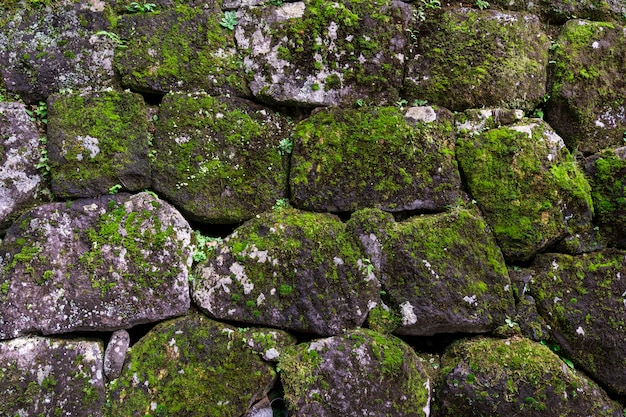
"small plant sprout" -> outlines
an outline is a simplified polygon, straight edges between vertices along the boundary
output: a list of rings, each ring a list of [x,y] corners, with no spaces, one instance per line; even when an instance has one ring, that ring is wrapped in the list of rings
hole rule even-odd
[[[127,41],[123,39],[119,38],[121,37],[115,33],[107,31],[98,31],[95,35],[101,36],[105,36],[112,40],[116,45],[117,49],[126,49],[127,47]]]
[[[122,185],[120,184],[115,184],[109,188],[109,194],[113,194],[112,195],[116,194],[122,189]]]
[[[506,325],[511,328],[515,327],[518,324],[512,320],[512,319],[507,316],[505,320]]]
[[[209,253],[214,250],[218,243],[222,242],[223,239],[218,237],[209,237],[202,234],[198,231],[194,232],[196,243],[196,248],[192,254],[192,258],[194,262],[201,262],[207,259]]]
[[[156,8],[156,4],[152,3],[144,3],[132,2],[127,6],[126,7],[127,11],[131,13],[144,13],[153,12]]]
[[[397,107],[402,110],[408,103],[408,101],[404,99],[402,99],[398,101],[397,100],[396,105]]]
[[[288,155],[292,153],[293,149],[293,140],[290,138],[284,138],[279,142],[278,146],[278,150],[281,156],[282,155]]]
[[[220,22],[220,25],[232,31],[238,23],[238,20],[235,11],[226,11],[223,16]]]
[[[39,148],[41,156],[37,165],[36,166],[37,169],[41,170],[44,176],[50,174],[50,168],[48,154],[46,146],[48,138],[44,137],[39,138],[40,146]]]
[[[476,0],[475,5],[481,10],[487,9],[489,7],[489,3],[487,1],[483,0]]]
[[[289,199],[285,198],[280,199],[276,200],[275,205],[271,208],[274,210],[279,210],[284,209],[290,207]]]
[[[25,110],[30,117],[30,121],[39,121],[44,124],[47,124],[47,116],[48,112],[46,102],[41,101],[35,106],[33,106],[32,110]]]
[[[415,99],[412,104],[415,107],[425,106],[427,103],[427,101],[425,100]]]

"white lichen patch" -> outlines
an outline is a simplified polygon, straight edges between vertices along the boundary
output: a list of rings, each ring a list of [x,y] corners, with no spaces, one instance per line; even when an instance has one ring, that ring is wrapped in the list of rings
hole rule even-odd
[[[99,143],[98,139],[89,135],[84,136],[77,136],[76,139],[85,150],[89,153],[89,157],[93,159],[100,153]],[[80,160],[82,159],[82,155],[83,154],[79,153],[76,158]],[[81,158],[78,158],[80,154]]]
[[[412,107],[408,108],[405,114],[405,118],[412,121],[417,122],[429,123],[433,122],[437,120],[437,115],[433,107],[429,106],[421,106],[419,107]]]
[[[528,124],[512,126],[509,129],[523,133],[524,133],[530,138],[528,139],[532,139],[533,131],[533,129],[537,127],[537,124],[533,123]]]
[[[463,300],[467,303],[471,305],[476,306],[478,305],[477,300],[477,296],[475,295],[471,295],[473,296],[464,296]]]
[[[235,262],[229,267],[230,273],[234,274],[234,278],[242,285],[243,289],[245,295],[249,295],[254,288],[254,284],[250,281],[245,272],[245,267],[239,263]]]
[[[576,333],[581,336],[584,336],[585,334],[585,333],[584,329],[580,326],[576,329]]]
[[[404,303],[400,304],[400,308],[402,317],[402,322],[403,326],[409,326],[417,323],[417,317],[414,311],[414,308],[409,301],[405,301]]]
[[[264,359],[269,361],[274,360],[280,357],[280,355],[279,351],[275,348],[271,348],[267,350],[266,350],[263,355]]]

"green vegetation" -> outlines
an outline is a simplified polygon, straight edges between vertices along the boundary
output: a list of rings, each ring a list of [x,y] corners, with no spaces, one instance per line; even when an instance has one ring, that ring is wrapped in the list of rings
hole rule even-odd
[[[127,7],[126,5],[126,10],[130,13],[147,13],[152,12],[156,10],[156,4],[154,3],[145,3],[131,2]]]
[[[236,11],[225,11],[223,17],[220,22],[220,25],[232,31],[238,23],[237,15]]]

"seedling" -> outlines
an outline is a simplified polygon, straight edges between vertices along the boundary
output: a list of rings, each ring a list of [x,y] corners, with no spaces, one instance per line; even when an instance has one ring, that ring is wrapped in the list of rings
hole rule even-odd
[[[220,22],[220,25],[230,30],[234,30],[235,26],[238,24],[238,20],[235,11],[225,11],[223,17]]]

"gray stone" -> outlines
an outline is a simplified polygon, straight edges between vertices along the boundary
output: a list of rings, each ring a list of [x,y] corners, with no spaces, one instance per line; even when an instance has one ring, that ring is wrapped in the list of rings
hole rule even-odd
[[[167,203],[147,193],[142,193],[132,196],[123,194],[96,199],[44,205],[25,213],[9,230],[0,249],[0,339],[6,339],[36,331],[45,334],[56,334],[77,331],[110,331],[181,315],[189,308],[188,269],[191,265],[190,228],[185,219]]]
[[[244,221],[271,208],[277,200],[285,198],[286,192],[288,154],[279,147],[288,140],[291,129],[286,118],[271,110],[244,99],[232,97],[212,97],[206,94],[174,93],[165,96],[161,105],[151,161],[153,176],[153,188],[164,196],[188,216],[197,221],[208,223],[235,223]]]
[[[531,281],[530,294],[535,298],[539,312],[551,329],[551,337],[561,348],[562,353],[597,381],[620,395],[626,394],[626,347],[623,342],[626,335],[626,325],[624,321],[626,314],[626,287],[623,280],[626,275],[626,250],[608,249],[599,252],[574,256],[559,254],[545,254],[538,256],[532,267],[535,271]]]
[[[0,416],[35,416],[100,417],[104,416],[105,392],[102,365],[103,348],[101,342],[76,339],[72,340],[43,338],[36,335],[0,342]]]
[[[43,179],[41,172],[36,169],[42,156],[39,148],[40,144],[38,131],[35,125],[30,119],[23,104],[17,103],[6,103],[0,102],[0,232],[7,228],[14,219],[23,211],[37,201],[37,197],[43,186]]]
[[[247,52],[244,58],[244,65],[253,95],[262,101],[294,104],[301,106],[353,105],[357,101],[375,104],[390,104],[398,101],[402,80],[408,35],[406,31],[411,15],[411,6],[392,0],[384,0],[376,3],[344,0],[333,2],[308,0],[303,2],[286,2],[280,6],[243,7],[238,13],[239,23],[235,30],[235,37],[239,47]]]
[[[342,335],[301,344],[294,347],[279,363],[286,401],[296,417],[330,417],[385,416],[389,415],[411,417],[430,415],[432,381],[423,369],[423,365],[409,345],[394,336],[384,335],[365,329],[347,331]]]
[[[494,106],[528,110],[534,109],[544,97],[547,75],[548,53],[549,42],[537,17],[529,14],[510,12],[505,13],[497,10],[481,10],[459,7],[447,7],[429,14],[423,22],[417,20],[411,28],[414,43],[407,58],[403,95],[409,101],[419,99],[457,111],[468,109]]]
[[[264,362],[258,354],[250,349],[240,336],[240,329],[211,320],[197,311],[191,311],[188,315],[159,324],[134,345],[129,353],[122,375],[109,385],[111,416],[143,416],[148,413],[193,417],[220,416],[241,416],[267,395],[276,380],[276,373],[271,365]]]
[[[61,90],[74,89],[97,89],[116,85],[113,64],[115,44],[109,37],[97,33],[109,29],[109,23],[104,11],[104,1],[72,1],[64,0],[51,3],[49,7],[40,7],[41,4],[29,3],[25,6],[13,7],[9,6],[3,11],[0,20],[0,71],[5,80],[8,91],[20,94],[23,99],[29,103],[45,100],[50,95]]]
[[[300,211],[290,208],[282,208],[259,215],[247,222],[216,246],[205,261],[195,267],[192,294],[195,304],[213,318],[323,335],[333,335],[362,325],[369,310],[379,302],[379,282],[366,263],[356,241],[345,232],[345,225],[334,216]]]
[[[609,398],[605,391],[579,371],[572,369],[547,347],[517,336],[503,340],[479,338],[463,340],[449,347],[442,358],[442,381],[436,392],[435,407],[439,410],[437,416],[446,417],[476,415],[483,416],[528,416],[571,417],[586,416],[619,417],[623,416],[621,407]]]
[[[104,355],[104,363],[103,367],[105,375],[109,381],[113,380],[120,376],[130,343],[130,334],[125,330],[117,330],[112,335],[106,348]]]
[[[476,210],[458,208],[447,213],[417,216],[402,222],[394,222],[392,218],[384,224],[385,215],[382,211],[367,209],[354,213],[346,226],[361,242],[366,253],[371,255],[373,271],[380,274],[382,298],[392,312],[372,311],[369,318],[370,327],[385,328],[398,334],[421,336],[439,333],[478,333],[491,331],[505,323],[506,317],[514,317],[514,302],[510,279],[501,253],[487,226]],[[379,314],[376,318],[372,313]]]

